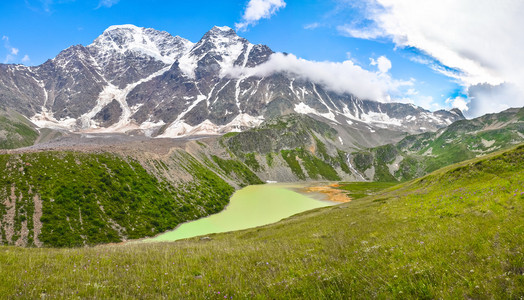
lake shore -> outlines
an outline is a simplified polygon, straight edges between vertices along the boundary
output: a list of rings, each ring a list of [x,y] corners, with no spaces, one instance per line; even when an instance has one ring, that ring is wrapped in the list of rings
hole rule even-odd
[[[347,196],[347,192],[338,188],[340,185],[336,183],[331,183],[333,184],[315,185],[302,188],[302,192],[309,193],[319,193],[325,196],[328,201],[336,202],[341,203],[345,203],[351,201],[351,198]]]

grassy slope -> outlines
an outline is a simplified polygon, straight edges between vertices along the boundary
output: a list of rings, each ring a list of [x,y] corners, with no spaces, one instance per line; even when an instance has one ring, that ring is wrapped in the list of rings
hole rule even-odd
[[[325,123],[316,120],[306,115],[291,114],[268,120],[258,127],[239,133],[231,133],[223,136],[221,144],[228,149],[230,153],[250,167],[256,172],[265,171],[254,156],[261,155],[261,161],[265,159],[265,165],[271,169],[274,157],[281,156],[298,180],[312,179],[317,180],[341,180],[335,169],[339,167],[343,172],[350,174],[350,170],[345,161],[345,152],[337,149],[331,157],[328,153],[327,146],[319,138],[332,142],[337,137],[337,131]]]
[[[214,173],[186,153],[179,162],[193,178],[192,182],[175,184],[160,181],[135,160],[108,153],[50,152],[0,155],[0,199],[10,200],[0,203],[0,243],[8,243],[12,244],[21,239],[24,245],[39,245],[38,240],[47,246],[68,247],[112,242],[154,235],[175,227],[185,221],[199,218],[222,210],[227,203],[234,189]],[[38,215],[36,203],[41,201],[42,205],[41,224],[41,233],[34,239],[34,228],[38,226],[32,217]],[[168,166],[155,160],[154,165],[159,171]],[[16,203],[15,208],[8,202],[12,202],[14,197]],[[23,235],[24,223],[28,233]],[[15,232],[10,239],[9,232]]]
[[[524,108],[519,109],[510,109],[506,111],[494,114],[489,114],[475,119],[458,121],[436,132],[427,132],[422,134],[408,136],[398,143],[386,145],[358,152],[352,154],[355,167],[362,173],[371,166],[375,167],[374,181],[394,181],[399,180],[404,181],[419,177],[443,167],[500,150],[509,148],[524,141]],[[391,174],[388,165],[394,164],[396,157],[402,157],[398,168]]]
[[[392,187],[381,193],[338,206],[303,213],[273,225],[233,233],[213,235],[211,241],[195,239],[165,244],[109,246],[79,249],[32,249],[0,247],[0,294],[9,297],[69,297],[73,296],[106,298],[111,296],[149,298],[240,298],[350,298],[518,298],[524,295],[524,145],[507,152],[452,166],[417,180]],[[367,190],[360,185],[358,191]]]
[[[0,149],[13,149],[33,145],[39,134],[30,122],[21,115],[13,111],[5,111],[0,108]]]

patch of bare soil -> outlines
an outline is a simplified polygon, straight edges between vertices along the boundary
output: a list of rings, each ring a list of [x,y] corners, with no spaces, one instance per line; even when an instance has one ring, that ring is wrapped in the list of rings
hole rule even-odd
[[[351,201],[351,198],[348,197],[345,191],[339,189],[337,188],[341,185],[335,184],[328,184],[330,185],[314,186],[304,188],[306,192],[310,192],[321,193],[326,195],[328,200],[331,201],[343,203]]]
[[[33,225],[33,232],[34,234],[33,238],[35,246],[39,247],[43,247],[43,243],[39,240],[39,236],[41,232],[42,226],[41,220],[40,220],[42,216],[42,201],[39,196],[40,195],[36,194],[33,199],[34,203]]]

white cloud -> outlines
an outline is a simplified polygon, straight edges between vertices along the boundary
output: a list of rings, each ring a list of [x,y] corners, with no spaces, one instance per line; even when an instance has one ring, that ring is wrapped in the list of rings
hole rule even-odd
[[[97,9],[101,7],[105,7],[109,8],[118,3],[120,1],[118,0],[100,0],[99,4],[98,5]]]
[[[344,35],[356,38],[367,39],[375,39],[384,36],[384,32],[380,29],[376,27],[356,28],[355,25],[342,25],[337,27],[337,30]]]
[[[377,60],[370,58],[371,63],[369,64],[375,67],[376,65],[380,73],[386,73],[390,70],[392,66],[391,61],[384,56],[380,56]]]
[[[431,66],[446,75],[457,79],[466,88],[489,84],[495,89],[478,88],[470,91],[469,108],[468,113],[475,115],[482,112],[493,112],[509,106],[524,106],[524,35],[521,30],[524,26],[524,1],[512,0],[501,0],[497,1],[487,0],[442,0],[438,1],[424,0],[360,0],[366,5],[365,14],[372,24],[361,29],[351,24],[339,27],[340,31],[349,36],[370,39],[385,37],[390,39],[399,46],[415,47],[438,61],[442,66],[435,65]],[[508,98],[508,85],[520,91],[513,100]],[[479,100],[489,98],[496,103]]]
[[[321,25],[317,22],[313,22],[315,23],[306,24],[304,27],[304,29],[308,29],[310,30],[318,28]]]
[[[435,101],[433,97],[419,94],[419,92],[411,88],[403,92],[405,97],[397,98],[393,98],[393,102],[406,103],[413,104],[421,107],[428,110],[433,111],[438,110],[443,108],[439,103]]]
[[[4,48],[8,50],[9,52],[6,56],[3,62],[4,63],[10,63],[14,61],[19,51],[19,49],[12,47],[10,43],[9,38],[8,36],[2,36],[2,40],[4,41]]]
[[[30,59],[28,55],[27,54],[23,56],[25,57],[22,58],[22,62],[25,63],[31,62],[30,61]]]
[[[465,112],[465,116],[470,117],[475,117],[489,113],[498,112],[513,107],[524,107],[524,100],[521,87],[511,84],[505,83],[498,85],[480,84],[469,87],[468,94],[469,95],[468,110]]]
[[[413,85],[411,81],[400,81],[392,79],[388,74],[381,72],[372,72],[364,69],[349,60],[342,62],[324,62],[310,61],[302,59],[290,54],[275,53],[271,57],[269,61],[253,68],[247,68],[235,67],[229,70],[225,70],[222,75],[237,78],[243,76],[257,76],[261,77],[268,76],[275,73],[286,73],[290,76],[308,80],[320,85],[331,91],[338,93],[349,93],[363,99],[368,99],[386,102],[392,101],[390,95],[396,94],[401,87]]]
[[[5,64],[10,63],[14,61],[14,57],[12,55],[8,54],[8,56],[7,54],[3,62]]]
[[[457,96],[459,97],[445,99],[447,100],[444,102],[447,104],[451,104],[451,107],[456,108],[457,108],[463,112],[465,113],[466,112],[469,110],[468,105],[468,99],[460,96]]]
[[[280,9],[285,7],[286,3],[282,0],[250,0],[248,3],[246,8],[242,17],[242,21],[235,24],[237,31],[245,31],[250,25],[254,25],[261,19],[269,19],[273,15]]]

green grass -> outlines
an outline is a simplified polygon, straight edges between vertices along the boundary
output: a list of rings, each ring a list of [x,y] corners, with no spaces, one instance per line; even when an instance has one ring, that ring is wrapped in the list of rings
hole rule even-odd
[[[458,121],[436,132],[429,132],[408,136],[396,144],[381,146],[353,153],[353,159],[356,167],[361,173],[372,166],[376,169],[373,181],[404,181],[416,178],[449,165],[504,149],[508,149],[524,141],[524,124],[521,119],[524,114],[524,107],[519,110],[512,110],[499,113],[486,115],[475,119]],[[399,170],[390,173],[388,165],[392,163],[395,158],[402,158]]]
[[[190,239],[173,243],[111,246],[71,249],[32,249],[0,247],[0,294],[7,298],[74,298],[183,298],[198,299],[263,298],[276,299],[371,298],[432,299],[438,298],[517,299],[524,296],[524,145],[507,152],[445,168],[420,179],[390,187],[384,191],[340,205],[301,213],[276,224],[232,233],[210,235],[211,240]],[[345,185],[358,193],[372,193],[388,185]]]
[[[188,155],[184,159],[186,171],[195,178],[192,182],[175,185],[159,180],[135,160],[111,154],[92,154],[72,152],[44,152],[13,155],[8,154],[0,155],[0,199],[10,199],[13,188],[16,199],[14,222],[14,234],[10,242],[7,238],[8,225],[5,221],[0,228],[0,241],[4,243],[17,241],[22,235],[22,224],[27,220],[27,245],[35,245],[33,216],[35,212],[35,198],[42,201],[41,234],[37,237],[45,246],[70,247],[103,243],[118,242],[126,238],[130,239],[151,236],[173,228],[185,221],[199,218],[222,210],[235,190],[219,177]],[[159,171],[166,170],[168,166],[163,162],[154,160],[150,163]],[[0,221],[7,216],[6,203],[0,204]]]
[[[399,183],[393,182],[344,182],[340,184],[339,190],[340,189],[348,191],[347,195],[353,200],[360,199],[374,194],[385,189],[389,188],[398,184]]]
[[[244,157],[244,163],[254,171],[256,172],[260,171],[264,170],[263,169],[258,162],[255,156],[255,153],[246,153]]]
[[[329,164],[309,152],[301,148],[297,148],[292,150],[281,150],[281,154],[283,158],[287,163],[289,167],[292,171],[298,178],[302,180],[306,179],[306,173],[309,178],[314,179],[324,179],[334,181],[341,180],[334,168]],[[301,160],[304,168],[306,172],[305,174],[297,158]]]
[[[266,154],[266,162],[268,166],[268,167],[272,167],[273,163],[273,154],[270,152]]]
[[[19,120],[15,117],[7,116],[2,115],[0,110],[0,149],[13,149],[33,145],[39,134],[35,129],[29,126],[27,121]]]
[[[302,168],[297,160],[297,156],[294,150],[281,150],[281,155],[288,165],[294,175],[298,177],[300,179],[305,181],[306,177],[302,169]]]
[[[257,175],[250,170],[247,166],[240,161],[233,159],[224,159],[214,155],[212,157],[213,161],[224,171],[226,175],[230,176],[234,176],[234,178],[240,182],[242,186],[246,186],[252,184],[261,184],[264,182],[259,179]]]

